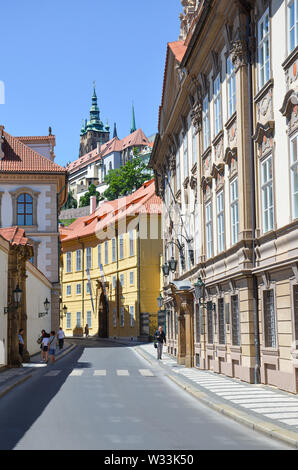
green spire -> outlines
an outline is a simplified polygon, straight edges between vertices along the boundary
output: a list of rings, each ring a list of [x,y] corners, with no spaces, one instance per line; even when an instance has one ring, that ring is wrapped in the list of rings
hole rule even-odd
[[[132,103],[132,126],[130,132],[131,133],[135,132],[136,131],[136,127],[135,116],[134,106]]]
[[[90,110],[90,119],[87,125],[87,130],[98,130],[102,131],[104,127],[103,123],[100,119],[100,114],[97,102],[97,97],[95,89],[95,81],[93,81],[93,87],[92,104]]]

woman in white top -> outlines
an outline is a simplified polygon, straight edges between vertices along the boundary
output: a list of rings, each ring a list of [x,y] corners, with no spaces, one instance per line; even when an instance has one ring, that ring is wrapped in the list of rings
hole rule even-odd
[[[48,352],[49,336],[47,335],[43,337],[42,342],[42,350],[44,354],[44,361],[47,362],[48,362]]]

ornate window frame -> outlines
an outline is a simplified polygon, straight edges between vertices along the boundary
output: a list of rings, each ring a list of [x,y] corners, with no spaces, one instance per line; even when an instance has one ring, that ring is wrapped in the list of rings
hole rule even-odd
[[[25,225],[19,226],[26,229],[38,229],[37,210],[38,200],[40,193],[39,192],[27,187],[20,187],[14,191],[10,191],[9,193],[11,197],[12,201],[12,225],[17,227],[17,201],[18,197],[22,194],[29,194],[32,198],[32,221],[33,221],[32,225]]]

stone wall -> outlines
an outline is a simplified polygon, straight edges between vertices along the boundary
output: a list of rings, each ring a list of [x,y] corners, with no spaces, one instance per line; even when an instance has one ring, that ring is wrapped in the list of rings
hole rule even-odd
[[[86,206],[86,207],[63,210],[60,212],[59,216],[59,220],[65,220],[74,219],[80,217],[86,216],[90,214],[90,206]]]

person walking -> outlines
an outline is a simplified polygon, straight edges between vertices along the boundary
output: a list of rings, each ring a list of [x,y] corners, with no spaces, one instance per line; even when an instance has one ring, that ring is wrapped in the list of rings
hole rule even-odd
[[[57,341],[55,333],[55,331],[51,331],[51,332],[48,345],[49,349],[49,353],[51,365],[52,364],[55,362],[56,349],[57,345]]]
[[[43,358],[43,362],[48,362],[48,349],[49,339],[50,335],[47,333],[45,333],[43,338],[42,341],[42,346]]]
[[[88,324],[86,324],[85,329],[85,334],[86,338],[89,337],[89,328]]]
[[[159,360],[163,359],[162,358],[163,343],[167,344],[166,343],[166,337],[161,325],[160,325],[154,336],[154,339],[157,345],[157,359]]]
[[[63,330],[62,327],[59,327],[58,336],[57,334],[58,338],[59,350],[63,349],[64,343],[64,341],[65,335]]]
[[[23,340],[24,329],[20,328],[22,329],[19,329],[18,338],[19,349],[19,353],[23,361],[24,345],[24,338]]]

